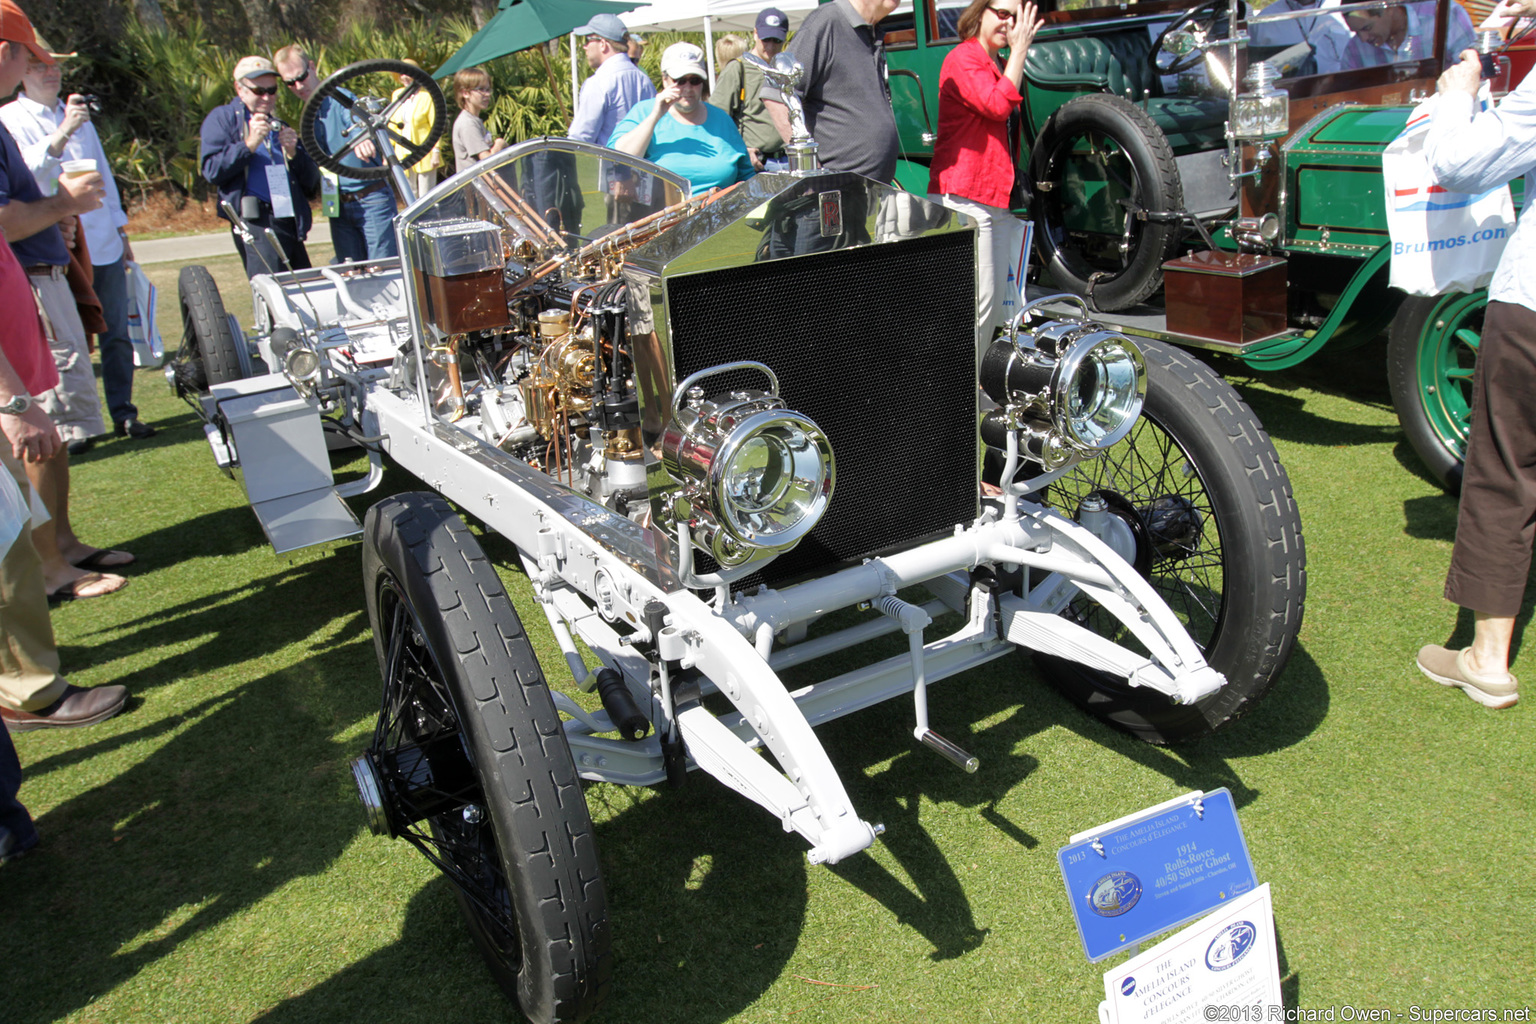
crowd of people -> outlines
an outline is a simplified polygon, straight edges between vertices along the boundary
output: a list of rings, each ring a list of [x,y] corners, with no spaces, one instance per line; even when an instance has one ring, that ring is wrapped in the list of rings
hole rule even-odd
[[[75,534],[68,515],[69,455],[83,452],[105,427],[85,337],[88,325],[100,339],[111,414],[118,434],[138,438],[152,434],[131,405],[132,354],[127,338],[121,280],[128,251],[121,206],[90,120],[90,103],[79,95],[60,100],[59,56],[41,45],[26,14],[11,0],[0,0],[0,95],[23,94],[0,110],[0,292],[7,313],[0,335],[0,464],[0,632],[0,862],[24,853],[38,842],[36,828],[17,798],[21,770],[9,733],[44,727],[83,726],[108,719],[123,708],[128,694],[123,686],[75,687],[64,678],[49,615],[49,600],[102,597],[122,588],[128,580],[114,571],[134,562],[133,554],[92,547]],[[110,337],[128,349],[126,371],[107,354]]]

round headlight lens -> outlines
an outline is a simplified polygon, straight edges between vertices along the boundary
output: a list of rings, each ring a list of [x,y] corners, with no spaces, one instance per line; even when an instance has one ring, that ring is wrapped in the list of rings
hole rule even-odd
[[[754,547],[782,547],[795,543],[816,525],[826,508],[833,487],[834,469],[831,447],[824,433],[809,418],[788,410],[771,410],[751,415],[736,426],[721,446],[713,468],[711,490],[715,513],[726,532],[741,542]]]
[[[310,382],[318,376],[320,368],[319,355],[314,349],[299,345],[292,345],[284,356],[284,367],[286,375],[294,382]]]
[[[1100,450],[1116,443],[1126,435],[1140,414],[1145,394],[1145,364],[1139,348],[1121,335],[1099,332],[1075,340],[1060,361],[1054,383],[1053,419],[1056,427],[1074,446],[1089,450]]]

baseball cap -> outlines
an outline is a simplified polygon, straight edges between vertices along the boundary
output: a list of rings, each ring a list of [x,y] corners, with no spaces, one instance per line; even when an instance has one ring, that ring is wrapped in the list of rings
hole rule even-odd
[[[645,43],[645,39],[643,35],[632,31],[628,33],[628,40],[632,42],[643,44]]]
[[[593,17],[588,24],[573,30],[573,34],[582,36],[595,35],[612,42],[621,43],[626,40],[627,30],[623,23],[615,14],[600,14]]]
[[[787,18],[783,12],[776,8],[767,8],[760,12],[756,21],[755,30],[759,39],[774,39],[782,42],[786,39],[788,24]]]
[[[675,81],[687,75],[696,75],[708,82],[709,78],[703,51],[696,45],[686,42],[679,42],[671,45],[663,52],[660,63],[661,69],[664,74]]]
[[[236,81],[244,80],[263,75],[277,75],[276,68],[270,60],[261,56],[247,56],[240,59],[235,66],[233,76]]]
[[[29,19],[12,0],[0,0],[0,40],[16,43],[25,47],[32,55],[45,64],[50,65],[56,63],[56,57],[73,55],[54,55],[38,43],[35,31]]]

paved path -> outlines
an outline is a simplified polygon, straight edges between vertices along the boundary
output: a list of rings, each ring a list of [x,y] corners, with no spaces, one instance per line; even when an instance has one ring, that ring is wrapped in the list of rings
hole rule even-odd
[[[234,256],[236,252],[231,234],[227,230],[212,233],[132,242],[136,262],[146,264]],[[312,227],[306,243],[315,245],[327,245],[331,242],[329,220],[321,216]]]

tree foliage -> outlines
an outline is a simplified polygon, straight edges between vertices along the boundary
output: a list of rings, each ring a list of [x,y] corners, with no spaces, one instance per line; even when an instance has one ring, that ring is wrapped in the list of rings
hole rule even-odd
[[[239,57],[252,53],[269,54],[290,42],[301,43],[326,75],[359,60],[382,57],[411,58],[428,70],[440,67],[478,30],[465,1],[458,15],[399,17],[412,0],[387,4],[396,15],[385,21],[355,14],[385,0],[337,0],[304,14],[302,0],[26,0],[25,10],[52,2],[54,15],[66,4],[74,17],[92,9],[113,28],[105,34],[80,28],[76,35],[42,32],[51,45],[78,49],[80,58],[66,62],[64,91],[96,94],[105,110],[95,121],[121,187],[130,198],[157,190],[201,198],[208,193],[198,162],[200,125],[208,112],[233,98],[232,69]],[[487,63],[496,98],[485,119],[489,130],[513,142],[544,134],[564,134],[572,111],[570,54],[562,39]],[[259,2],[293,23],[310,18],[313,31],[285,31],[259,44],[246,30],[239,4]],[[660,33],[653,35],[641,66],[655,79],[661,50],[683,34]],[[168,31],[149,27],[133,12],[143,3],[156,4],[167,17]],[[277,116],[297,125],[301,104],[286,90],[279,91]],[[589,73],[578,49],[581,76]],[[456,104],[449,88],[450,116]]]

